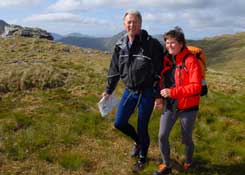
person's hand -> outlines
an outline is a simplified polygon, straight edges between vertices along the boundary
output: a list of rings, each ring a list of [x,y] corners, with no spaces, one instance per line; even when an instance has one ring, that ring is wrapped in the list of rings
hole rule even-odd
[[[166,89],[162,89],[160,92],[161,96],[163,96],[165,98],[170,97],[170,89],[168,88],[164,88]]]
[[[109,94],[105,92],[103,92],[102,95],[103,98],[104,96],[107,101],[108,99],[110,95],[111,94]]]
[[[154,109],[156,109],[160,111],[162,111],[163,110],[164,102],[162,98],[156,98],[155,101],[154,105]]]

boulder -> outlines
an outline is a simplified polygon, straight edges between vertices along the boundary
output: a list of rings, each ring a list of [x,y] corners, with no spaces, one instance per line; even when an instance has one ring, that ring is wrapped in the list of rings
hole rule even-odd
[[[4,30],[3,34],[2,32],[2,37],[10,37],[15,36],[28,37],[45,38],[43,39],[53,40],[53,36],[51,34],[44,30],[39,28],[21,27],[23,26],[15,25],[5,25]]]
[[[10,25],[5,22],[6,21],[0,20],[0,34],[1,36],[3,32],[4,34],[5,28],[5,26],[9,26]]]

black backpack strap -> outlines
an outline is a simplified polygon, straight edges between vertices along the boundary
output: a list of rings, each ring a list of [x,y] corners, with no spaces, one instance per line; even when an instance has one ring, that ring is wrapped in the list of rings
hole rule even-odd
[[[196,58],[201,61],[205,68],[206,70],[206,63],[202,60],[200,54],[201,56],[202,51],[201,51],[196,54]]]
[[[191,53],[187,53],[184,57],[182,61],[182,65],[179,67],[183,69],[188,73],[188,71],[186,67],[185,62],[188,57],[188,56],[193,55]]]

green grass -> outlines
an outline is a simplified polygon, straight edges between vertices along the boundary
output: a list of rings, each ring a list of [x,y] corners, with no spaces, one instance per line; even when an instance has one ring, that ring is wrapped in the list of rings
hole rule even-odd
[[[44,61],[53,66],[53,70],[61,70],[70,72],[61,87],[43,88],[39,86],[25,89],[12,88],[7,92],[1,91],[0,110],[0,174],[7,175],[23,174],[27,175],[38,174],[53,175],[68,174],[72,175],[79,174],[108,175],[114,174],[131,175],[131,167],[136,161],[129,156],[132,145],[132,141],[116,130],[113,125],[115,110],[106,118],[102,118],[98,112],[97,103],[104,88],[109,61],[109,55],[93,50],[88,55],[86,50],[44,40],[16,38],[18,39],[0,40],[1,45],[0,49],[1,53],[0,58],[2,65],[6,66],[8,62],[16,60],[23,60],[27,62],[32,62],[37,59]],[[196,145],[194,156],[194,169],[188,173],[182,171],[181,164],[184,160],[184,148],[181,143],[180,122],[176,123],[170,137],[171,152],[174,168],[174,174],[205,175],[243,175],[245,161],[244,106],[245,94],[244,89],[245,79],[239,78],[240,74],[233,76],[221,71],[209,71],[207,77],[210,92],[207,97],[202,97],[199,114],[197,118],[193,137]],[[159,162],[160,156],[158,145],[158,131],[161,112],[154,110],[149,127],[151,142],[149,153],[149,165],[139,174],[148,175],[155,171]],[[119,97],[122,92],[122,83],[120,82],[115,94]],[[131,119],[132,124],[136,125],[137,118],[135,113]]]
[[[83,157],[76,152],[66,152],[62,154],[59,159],[59,164],[66,169],[71,170],[78,170],[82,167],[87,171],[91,171],[93,164],[88,158]]]

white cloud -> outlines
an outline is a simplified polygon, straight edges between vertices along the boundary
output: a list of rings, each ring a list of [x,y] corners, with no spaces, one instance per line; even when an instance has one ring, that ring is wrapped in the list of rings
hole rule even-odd
[[[179,18],[179,16],[177,14],[173,13],[163,12],[165,13],[147,13],[143,14],[143,21],[155,23],[159,23],[164,24],[174,22],[178,20]]]
[[[235,16],[239,16],[243,15],[241,16],[245,15],[245,1],[243,0],[234,0],[236,1],[232,1],[232,3],[227,3],[226,6],[224,6],[223,10],[225,14],[226,12],[227,17],[228,15]]]
[[[27,22],[79,22],[81,21],[80,16],[69,13],[48,13],[46,14],[35,15],[25,18],[24,21]]]
[[[209,1],[208,4],[206,0],[180,0],[168,1],[158,0],[154,0],[148,1],[150,0],[142,0],[137,3],[139,5],[137,6],[142,6],[153,7],[165,10],[169,9],[190,8],[203,8],[207,7],[210,3]]]
[[[82,10],[95,9],[99,7],[104,7],[104,8],[108,7],[125,8],[156,8],[156,11],[163,10],[179,9],[183,8],[188,9],[193,9],[191,8],[199,9],[208,8],[206,7],[213,6],[218,0],[214,0],[210,2],[208,2],[205,0],[177,0],[173,1],[151,0],[152,1],[146,0],[135,1],[127,0],[116,0],[118,1],[112,0],[59,0],[53,4],[49,7],[50,10],[55,11],[73,11]]]
[[[118,25],[113,22],[107,21],[102,19],[102,20],[96,18],[84,16],[79,16],[81,15],[65,12],[62,12],[58,13],[47,13],[43,14],[35,15],[25,18],[23,22],[26,26],[35,27],[37,26],[46,30],[50,32],[53,32],[62,34],[66,34],[74,32],[82,33],[87,35],[96,36],[110,36],[116,33],[121,29],[122,29],[122,26],[118,27]]]
[[[82,2],[77,0],[58,0],[58,1],[50,6],[49,9],[55,11],[73,11],[78,9],[78,6],[79,8],[82,4]]]
[[[95,18],[83,17],[80,16],[75,14],[69,13],[65,13],[65,12],[63,13],[49,13],[37,15],[31,16],[24,19],[25,22],[41,22],[64,23],[71,23],[83,25],[96,25],[107,24],[107,22],[103,20],[99,20]]]
[[[76,26],[76,29],[85,30],[85,28],[97,30],[102,33],[111,30],[119,32],[122,28],[122,16],[125,10],[134,8],[141,11],[143,18],[143,26],[155,33],[161,33],[167,30],[171,27],[179,25],[188,31],[188,33],[197,32],[201,32],[206,33],[210,31],[216,31],[216,33],[221,33],[224,31],[242,31],[245,27],[245,0],[232,0],[228,3],[226,3],[222,0],[214,0],[210,1],[202,0],[175,0],[171,1],[155,0],[138,0],[136,1],[126,0],[54,0],[50,1],[44,0],[2,0],[0,3],[0,7],[18,7],[40,3],[40,8],[32,8],[30,13],[37,13],[24,19],[27,24],[45,24],[57,26],[57,23],[71,26]],[[56,30],[60,30],[58,26]],[[22,21],[22,18],[17,20]]]
[[[228,13],[222,9],[214,8],[212,9],[208,9],[204,11],[199,12],[197,11],[193,11],[188,13],[186,12],[184,13],[184,17],[189,24],[194,28],[211,28],[215,29],[220,28],[220,29],[230,27],[234,28],[243,26],[245,29],[245,23],[238,19],[244,19],[244,17],[238,16],[240,17],[236,17],[230,14],[226,14]]]
[[[28,6],[32,5],[37,4],[42,1],[40,0],[3,0],[1,1],[0,2],[0,8],[4,7],[4,8],[8,7],[19,6]]]
[[[150,23],[156,23],[165,24],[176,23],[182,20],[188,24],[195,28],[201,27],[208,27],[211,25],[220,26],[229,20],[223,20],[232,10],[234,15],[236,11],[231,5],[225,3],[221,0],[205,1],[207,0],[177,0],[173,1],[151,0],[142,0],[133,2],[129,0],[78,0],[59,0],[48,8],[55,12],[76,12],[80,10],[87,10],[87,12],[91,12],[91,10],[96,9],[103,10],[101,9],[116,8],[121,9],[121,7],[126,8],[131,8],[142,9],[139,11],[143,12],[143,22]],[[243,0],[233,0],[234,4],[244,4]],[[245,10],[240,5],[239,11]],[[230,22],[235,23],[235,20]],[[178,25],[177,23],[173,25]],[[221,14],[222,12],[223,16]]]
[[[113,5],[116,2],[112,0],[58,0],[58,1],[50,6],[49,7],[50,10],[55,11],[70,11],[85,10],[98,7],[101,6]]]

